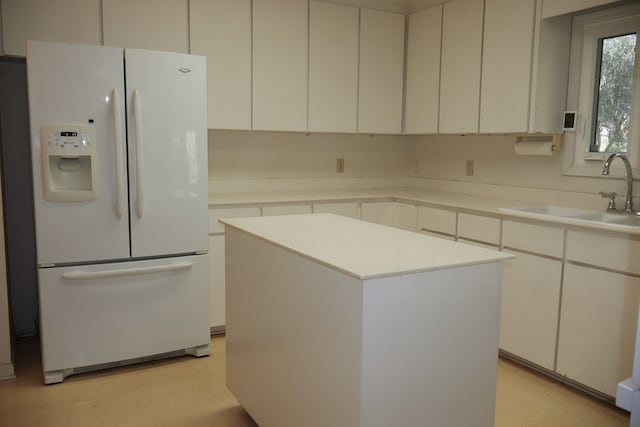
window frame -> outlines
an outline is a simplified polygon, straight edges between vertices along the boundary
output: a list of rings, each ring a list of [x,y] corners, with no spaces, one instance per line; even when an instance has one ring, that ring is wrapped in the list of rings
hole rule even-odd
[[[577,110],[576,130],[565,134],[564,174],[578,176],[601,176],[602,162],[610,153],[589,152],[592,136],[592,128],[594,121],[597,66],[596,65],[599,39],[625,34],[636,33],[635,66],[633,76],[633,89],[631,113],[632,122],[626,156],[630,159],[634,172],[640,169],[640,5],[635,3],[574,16],[572,34],[568,92],[567,97],[567,110]],[[618,170],[623,171],[622,163],[612,165],[616,175]]]

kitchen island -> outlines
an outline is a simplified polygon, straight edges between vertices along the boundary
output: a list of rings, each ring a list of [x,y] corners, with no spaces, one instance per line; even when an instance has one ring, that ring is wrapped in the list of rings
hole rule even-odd
[[[329,214],[318,214],[220,220],[225,224],[227,308],[227,386],[261,427],[314,426],[426,426],[493,426],[499,329],[502,262],[512,255]]]

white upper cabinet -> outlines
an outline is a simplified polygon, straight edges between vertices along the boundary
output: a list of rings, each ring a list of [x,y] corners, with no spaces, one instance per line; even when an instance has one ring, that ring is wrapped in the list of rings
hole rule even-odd
[[[440,108],[439,129],[440,133],[477,133],[479,128],[480,87],[484,0],[452,0],[444,4],[443,19],[440,100]]]
[[[480,120],[480,133],[503,132],[526,132],[528,128],[530,99],[531,65],[536,0],[486,0],[485,13]]]
[[[308,55],[308,2],[297,0],[262,0],[253,2],[253,130],[307,131]]]
[[[359,98],[358,103],[358,132],[363,133],[369,133],[400,134],[402,129],[404,49],[404,16],[399,14],[363,9],[361,9],[360,32]]]
[[[134,48],[189,53],[188,15],[188,0],[102,0],[104,45],[109,46]]]
[[[316,132],[357,132],[357,123],[359,23],[359,8],[314,1],[310,1],[309,26],[309,105],[308,130]]]
[[[207,63],[208,129],[232,129],[251,130],[251,0],[190,0],[189,6],[190,18],[190,35],[191,53],[206,56]]]
[[[406,134],[432,134],[438,132],[440,68],[442,18],[442,5],[418,11],[409,16],[408,26],[405,104],[405,121],[404,130]]]
[[[57,0],[53,1],[31,0],[2,0],[2,30],[4,54],[21,56],[25,55],[26,40],[34,40],[90,44],[101,44],[100,0]]]

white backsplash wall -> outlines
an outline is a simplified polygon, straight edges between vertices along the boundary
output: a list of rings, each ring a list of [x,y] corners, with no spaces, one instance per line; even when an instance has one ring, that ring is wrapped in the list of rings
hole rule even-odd
[[[279,132],[233,131],[209,130],[209,181],[232,180],[264,179],[387,177],[407,177],[410,173],[408,153],[410,141],[403,136],[379,136],[339,134],[312,134]],[[344,173],[336,173],[336,161],[339,157],[344,159]]]
[[[563,175],[563,151],[564,147],[560,147],[559,153],[552,157],[536,156],[521,156],[514,153],[514,136],[496,135],[471,135],[465,136],[447,135],[445,136],[416,136],[410,137],[409,155],[411,167],[411,176],[439,180],[450,190],[451,186],[459,188],[463,191],[467,188],[482,188],[482,185],[468,185],[472,184],[490,184],[485,188],[491,188],[492,195],[498,194],[501,185],[512,194],[522,187],[523,194],[532,194],[528,189],[543,190],[553,190],[555,199],[564,192],[569,200],[574,197],[584,200],[586,195],[593,205],[606,207],[606,202],[597,193],[601,191],[615,191],[621,196],[626,195],[626,180],[603,177],[579,177]],[[474,176],[465,176],[467,160],[474,160]],[[640,195],[640,185],[634,187],[634,196]],[[531,197],[522,197],[527,201]]]

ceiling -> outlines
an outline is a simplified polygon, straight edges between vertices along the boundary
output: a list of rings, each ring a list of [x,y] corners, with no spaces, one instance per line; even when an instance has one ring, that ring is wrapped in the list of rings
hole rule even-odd
[[[389,11],[403,13],[410,13],[435,5],[444,3],[447,0],[326,0],[329,2],[355,6],[366,8]]]

